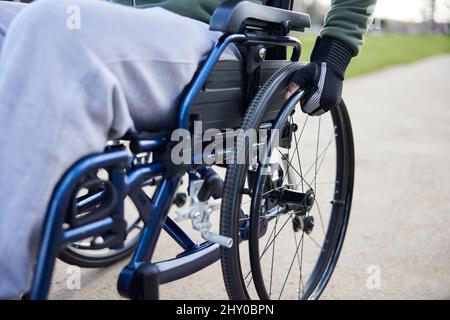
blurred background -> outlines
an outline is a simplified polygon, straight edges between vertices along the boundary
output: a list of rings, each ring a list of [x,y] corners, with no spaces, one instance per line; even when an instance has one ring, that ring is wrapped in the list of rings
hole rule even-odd
[[[346,74],[347,78],[377,70],[384,67],[399,64],[409,63],[419,59],[438,54],[450,53],[450,0],[378,0],[374,15],[374,20],[366,37],[366,42],[360,55],[353,60]],[[323,24],[325,15],[330,6],[331,0],[295,0],[294,5],[294,10],[309,13],[312,20],[312,27],[307,34],[299,35],[304,45],[303,60],[308,58],[316,36]]]

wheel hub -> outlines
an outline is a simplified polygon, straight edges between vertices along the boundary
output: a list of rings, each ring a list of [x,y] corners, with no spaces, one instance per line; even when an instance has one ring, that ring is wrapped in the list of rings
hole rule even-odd
[[[272,191],[270,195],[271,199],[276,200],[276,204],[284,206],[288,211],[294,212],[296,216],[305,216],[312,208],[314,204],[315,200],[315,195],[313,189],[309,189],[304,193],[294,189],[290,189],[285,186]]]
[[[299,232],[297,231],[303,230],[306,234],[310,234],[312,231],[314,227],[314,220],[313,216],[309,215],[311,216],[295,216],[293,219],[293,226],[294,232]]]

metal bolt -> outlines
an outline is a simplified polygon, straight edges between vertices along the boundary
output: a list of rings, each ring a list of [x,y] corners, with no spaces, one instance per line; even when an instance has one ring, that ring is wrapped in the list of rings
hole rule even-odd
[[[258,54],[261,60],[264,60],[266,53],[266,49],[265,47],[261,47],[259,50]]]

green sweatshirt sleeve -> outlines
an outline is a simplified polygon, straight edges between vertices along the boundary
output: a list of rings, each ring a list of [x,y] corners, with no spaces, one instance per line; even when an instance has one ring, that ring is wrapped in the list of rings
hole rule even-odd
[[[325,18],[325,23],[320,33],[320,37],[328,36],[340,40],[352,48],[354,57],[358,54],[363,43],[363,36],[366,32],[372,20],[373,9],[375,8],[376,0],[332,0],[331,7]]]

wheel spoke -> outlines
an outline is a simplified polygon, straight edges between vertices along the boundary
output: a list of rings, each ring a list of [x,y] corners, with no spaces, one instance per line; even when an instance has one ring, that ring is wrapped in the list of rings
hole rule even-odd
[[[299,139],[297,139],[297,136],[295,130],[294,133],[294,137],[296,145],[296,147],[294,153],[297,153],[297,158],[299,165],[299,169],[301,176],[303,176],[302,167],[299,153],[298,148],[299,143]],[[304,184],[303,179],[301,179],[302,191],[304,194]],[[304,131],[300,132],[303,133],[303,132]]]
[[[301,247],[301,251],[300,258],[297,252],[297,259],[299,266],[299,274],[300,272],[299,279],[299,285],[298,283],[299,289],[299,293],[302,293],[302,289],[303,281],[302,275],[303,251],[304,243],[303,241]],[[298,243],[296,234],[294,231],[294,236],[295,244],[297,247]],[[304,235],[304,231],[303,230],[301,239],[303,239]]]
[[[303,261],[304,245],[304,241],[302,242],[301,251],[301,257],[300,261],[301,267],[300,278],[300,282],[302,285],[302,287],[301,292],[303,296],[304,290],[304,286],[302,274],[303,268]],[[304,237],[304,231],[302,234],[302,240]]]
[[[306,235],[314,242],[312,243],[315,243],[318,248],[322,251],[322,246],[309,234]]]
[[[272,237],[275,233],[275,224],[273,228],[272,226],[272,230],[269,236],[269,238],[268,238],[264,247],[264,253],[267,248],[268,248],[268,244]],[[251,274],[251,269],[247,274],[244,279],[245,281]],[[252,278],[253,277],[250,277],[250,279],[247,285],[248,288],[251,282]],[[260,260],[262,257],[263,256],[260,256]]]
[[[317,142],[316,147],[316,153],[315,168],[314,185],[314,191],[317,192],[317,183],[316,185],[317,179],[317,171],[318,157],[320,138],[321,121],[321,117],[319,117],[318,122]]]
[[[303,180],[306,185],[307,183],[307,186],[311,188],[311,186],[295,168],[295,166],[294,168],[289,160],[287,160],[288,164],[295,172],[300,178],[302,182]],[[281,153],[282,155],[281,151],[277,150]],[[298,184],[301,182],[297,183],[297,187],[298,185]]]
[[[290,214],[290,215],[283,224],[278,232],[277,231],[274,237],[266,247],[263,251],[261,255],[260,256],[260,261],[264,255],[270,247],[271,246],[273,242],[279,234],[283,229],[287,223],[291,218],[293,213]]]
[[[295,251],[293,259],[291,261],[289,269],[286,277],[283,284],[280,294],[278,298],[279,301],[281,297],[288,279],[293,265],[295,261],[296,255],[297,257],[299,247],[302,242],[303,244],[303,235],[302,237],[299,244],[296,247],[296,251]]]
[[[319,154],[318,158],[322,160],[323,163],[323,161],[330,145],[335,141],[336,137],[337,136],[333,133],[329,140],[327,144],[324,148]],[[315,166],[315,161],[306,171],[304,175],[305,177],[306,178],[311,171]],[[320,165],[318,168],[319,171],[320,167]]]
[[[272,288],[273,278],[273,268],[275,252],[275,247],[276,243],[274,238],[274,243],[272,247],[272,258],[271,265],[270,280],[269,297],[271,297]],[[275,229],[275,234],[276,232],[276,227],[278,222],[278,218],[277,216],[274,227]]]
[[[314,201],[317,207],[318,211],[321,224],[322,230],[325,237],[325,229],[323,221],[321,212],[320,207],[316,199],[314,199]]]

